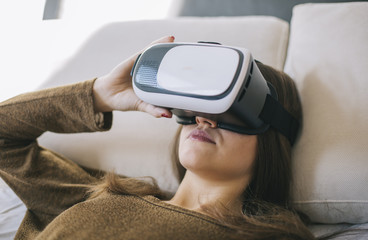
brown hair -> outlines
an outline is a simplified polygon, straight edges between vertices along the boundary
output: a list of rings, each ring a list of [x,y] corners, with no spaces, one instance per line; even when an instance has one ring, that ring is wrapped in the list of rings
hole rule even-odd
[[[202,206],[203,211],[217,219],[223,224],[234,230],[234,239],[315,239],[298,215],[290,205],[291,163],[291,146],[288,138],[271,128],[264,133],[257,136],[258,140],[257,155],[253,171],[253,177],[249,185],[244,192],[243,199],[243,210],[238,212],[233,212],[218,204],[215,206]],[[292,79],[287,75],[261,63],[257,63],[258,67],[265,78],[268,81],[274,86],[279,97],[279,102],[296,118],[301,120],[302,114],[301,106],[296,87]],[[156,184],[147,184],[138,179],[119,178],[113,175],[109,175],[106,182],[92,189],[93,197],[106,191],[120,194],[151,195],[155,195],[163,197]],[[185,169],[176,161],[179,175],[181,179],[184,175]],[[174,154],[178,159],[177,147],[174,150]],[[178,142],[180,130],[177,135],[176,140]]]
[[[271,128],[263,134],[258,134],[258,142],[257,157],[255,162],[253,178],[250,183],[245,194],[245,199],[254,200],[260,200],[272,203],[289,209],[291,173],[291,144],[287,138],[272,128]],[[262,74],[267,81],[273,85],[278,95],[278,100],[284,108],[296,118],[300,123],[302,119],[302,110],[300,101],[294,81],[285,73],[274,69],[261,63],[257,63]]]

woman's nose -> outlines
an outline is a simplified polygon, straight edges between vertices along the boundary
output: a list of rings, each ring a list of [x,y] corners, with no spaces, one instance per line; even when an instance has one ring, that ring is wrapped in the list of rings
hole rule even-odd
[[[217,128],[217,121],[208,119],[203,117],[200,117],[196,116],[196,122],[198,125],[205,124],[209,125],[210,128]]]

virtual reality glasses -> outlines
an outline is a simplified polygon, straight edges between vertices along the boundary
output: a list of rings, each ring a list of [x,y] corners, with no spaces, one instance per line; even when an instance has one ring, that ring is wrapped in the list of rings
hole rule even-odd
[[[246,49],[210,43],[163,43],[154,45],[145,50],[137,59],[131,72],[134,91],[139,98],[148,103],[170,109],[177,118],[177,122],[181,124],[196,124],[195,116],[200,116],[217,121],[217,127],[239,133],[253,135],[263,133],[271,126],[287,137],[293,145],[299,128],[298,121],[277,101],[278,97],[274,87],[265,80],[250,52]]]

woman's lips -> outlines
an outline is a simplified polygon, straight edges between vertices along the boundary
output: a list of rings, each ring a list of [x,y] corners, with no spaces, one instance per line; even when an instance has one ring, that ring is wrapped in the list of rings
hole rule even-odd
[[[210,143],[215,144],[216,144],[215,142],[210,135],[206,132],[202,130],[198,129],[194,129],[189,135],[188,138],[196,140]]]

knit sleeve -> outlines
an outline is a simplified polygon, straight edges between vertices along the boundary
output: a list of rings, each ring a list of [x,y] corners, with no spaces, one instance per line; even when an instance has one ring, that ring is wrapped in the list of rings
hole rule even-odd
[[[87,187],[97,179],[73,162],[57,154],[38,145],[37,138],[46,131],[62,133],[69,133],[103,131],[110,129],[112,122],[112,113],[94,113],[92,92],[94,80],[76,84],[24,94],[0,103],[0,175],[21,199],[43,227],[56,216],[66,209],[83,200],[86,196]]]

